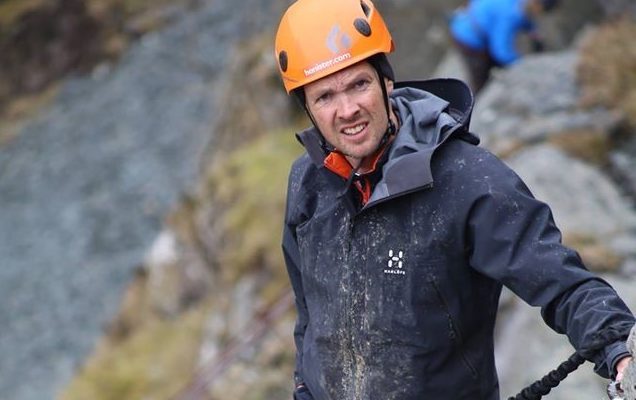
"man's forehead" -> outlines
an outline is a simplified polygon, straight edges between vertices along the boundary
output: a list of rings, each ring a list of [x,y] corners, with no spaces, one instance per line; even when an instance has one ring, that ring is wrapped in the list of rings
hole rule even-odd
[[[352,79],[356,78],[361,74],[367,73],[373,75],[375,71],[371,65],[367,61],[362,61],[318,80],[310,83],[304,87],[308,90],[312,90],[330,88],[336,88],[349,83]]]

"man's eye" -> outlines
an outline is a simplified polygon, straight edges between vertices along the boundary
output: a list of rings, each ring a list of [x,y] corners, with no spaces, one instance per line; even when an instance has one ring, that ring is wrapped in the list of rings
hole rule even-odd
[[[366,89],[369,85],[370,84],[369,80],[365,79],[362,79],[355,82],[354,87],[359,90],[361,90]]]
[[[326,93],[319,96],[315,99],[315,103],[318,104],[323,104],[329,101],[331,97],[331,95],[330,93]]]

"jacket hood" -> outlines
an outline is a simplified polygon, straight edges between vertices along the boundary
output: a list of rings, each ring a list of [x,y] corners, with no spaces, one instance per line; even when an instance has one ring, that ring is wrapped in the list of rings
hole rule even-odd
[[[400,121],[399,132],[391,146],[387,162],[383,166],[383,177],[376,185],[368,204],[418,189],[429,186],[434,182],[430,167],[430,161],[434,150],[457,130],[461,125],[447,113],[448,102],[428,92],[410,87],[395,89],[391,97],[394,110]]]
[[[394,84],[395,88],[391,95],[391,104],[400,121],[400,125],[397,135],[390,148],[387,160],[383,167],[382,179],[377,183],[365,208],[377,202],[408,192],[429,186],[434,182],[430,167],[430,159],[436,148],[452,136],[478,145],[479,139],[468,131],[473,101],[472,93],[462,81],[451,79],[438,79],[426,81],[413,81]],[[319,168],[323,167],[324,160],[330,151],[329,146],[316,128],[312,127],[298,134],[298,138],[305,147],[314,164]],[[446,95],[446,99],[437,94]]]
[[[425,91],[410,87],[394,89],[391,98],[391,104],[400,121],[400,134],[396,137],[392,147],[391,154],[395,156],[433,146],[442,142],[445,137],[449,127],[458,126],[458,122],[447,113],[449,102]]]
[[[427,92],[448,102],[448,111],[464,128],[468,133],[474,102],[474,96],[467,84],[460,80],[452,78],[439,78],[437,79],[421,80],[397,82],[394,85],[395,89],[406,88],[416,88]]]

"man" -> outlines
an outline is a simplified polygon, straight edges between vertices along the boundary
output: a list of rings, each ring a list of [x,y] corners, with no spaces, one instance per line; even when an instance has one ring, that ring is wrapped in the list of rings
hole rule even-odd
[[[494,360],[493,332],[500,293],[503,283],[528,303],[541,307],[544,321],[557,332],[565,333],[576,348],[588,352],[599,374],[608,377],[621,372],[629,360],[624,341],[635,318],[609,285],[586,270],[575,251],[562,246],[548,206],[534,199],[520,179],[491,153],[476,146],[478,139],[467,130],[473,99],[465,85],[453,80],[396,83],[385,53],[393,51],[392,37],[374,5],[368,0],[298,0],[284,13],[276,37],[276,57],[286,90],[298,99],[315,126],[297,135],[308,151],[291,168],[282,248],[295,295],[298,318],[294,334],[297,349],[295,400],[346,400],[499,399],[499,392]],[[427,88],[449,97],[450,102],[420,88]]]
[[[481,90],[489,78],[492,68],[509,66],[521,57],[516,47],[518,36],[522,33],[527,33],[534,51],[543,51],[543,42],[535,23],[535,19],[542,14],[553,9],[557,4],[557,0],[470,0],[466,6],[461,8],[456,11],[450,21],[450,33],[461,54],[469,74],[471,87],[476,94]]]

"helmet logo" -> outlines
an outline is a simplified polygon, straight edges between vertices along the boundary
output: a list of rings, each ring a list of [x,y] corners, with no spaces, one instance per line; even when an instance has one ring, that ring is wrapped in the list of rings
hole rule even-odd
[[[351,40],[349,36],[345,33],[341,31],[339,25],[334,25],[327,36],[326,43],[327,48],[334,54],[338,53],[342,50],[348,50],[351,46]]]
[[[332,67],[337,64],[352,58],[352,54],[348,51],[352,46],[352,40],[346,33],[342,31],[338,25],[334,25],[328,33],[325,43],[326,47],[334,54],[334,57],[328,60],[322,61],[304,70],[305,78],[316,73]]]

